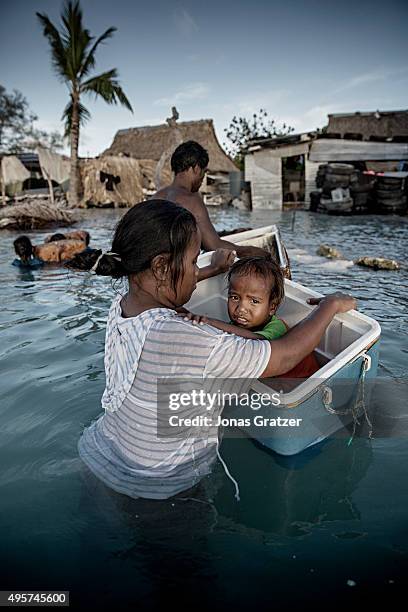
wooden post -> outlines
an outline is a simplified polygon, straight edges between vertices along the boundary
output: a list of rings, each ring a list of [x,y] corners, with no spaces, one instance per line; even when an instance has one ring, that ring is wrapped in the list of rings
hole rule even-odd
[[[3,163],[1,160],[1,186],[2,198],[3,206],[7,205],[6,204],[6,189],[3,171]]]
[[[54,205],[55,202],[54,197],[53,187],[52,182],[47,172],[43,169],[42,169],[48,184],[50,195],[50,200],[52,205]]]

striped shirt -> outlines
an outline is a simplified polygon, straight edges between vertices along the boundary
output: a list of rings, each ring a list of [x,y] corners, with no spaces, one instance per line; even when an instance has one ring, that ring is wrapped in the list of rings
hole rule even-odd
[[[105,344],[106,387],[102,399],[104,414],[84,431],[79,443],[79,452],[82,459],[96,476],[114,490],[135,498],[165,499],[193,486],[209,473],[217,455],[218,437],[206,427],[194,428],[193,434],[176,437],[158,436],[158,394],[161,379],[182,381],[188,389],[189,380],[201,380],[206,391],[216,388],[217,379],[223,379],[223,391],[246,392],[244,379],[257,379],[265,369],[270,357],[270,342],[246,339],[223,332],[209,325],[197,326],[177,315],[173,310],[165,308],[153,308],[131,318],[122,318],[119,295],[113,302],[109,312]]]

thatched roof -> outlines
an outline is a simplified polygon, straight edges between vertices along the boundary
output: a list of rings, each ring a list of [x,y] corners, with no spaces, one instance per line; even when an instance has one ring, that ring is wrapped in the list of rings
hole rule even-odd
[[[372,137],[385,139],[398,136],[403,137],[408,135],[408,110],[403,110],[399,111],[389,111],[361,112],[346,114],[328,114],[329,122],[327,129],[327,134],[337,133],[343,136],[346,134],[360,134],[363,140],[368,140]]]
[[[118,131],[115,136],[112,145],[101,155],[127,155],[136,159],[147,159],[159,161],[163,153],[174,149],[180,141],[194,140],[198,142],[209,152],[209,172],[233,172],[239,170],[221,147],[216,136],[212,119],[203,120],[176,123],[176,126],[169,126],[168,123],[155,126],[136,127]]]
[[[117,207],[128,206],[132,206],[144,199],[143,191],[141,181],[141,169],[137,160],[125,157],[113,156],[106,156],[106,157],[81,161],[80,170],[83,192],[81,203],[82,207],[90,204],[96,206],[113,206]]]

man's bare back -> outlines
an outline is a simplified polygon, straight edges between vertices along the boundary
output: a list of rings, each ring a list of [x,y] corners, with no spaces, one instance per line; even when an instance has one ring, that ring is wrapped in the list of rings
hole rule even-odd
[[[236,251],[239,257],[250,256],[266,256],[265,251],[256,247],[247,246],[241,247],[237,245],[221,239],[218,235],[212,223],[201,195],[197,192],[191,192],[186,187],[175,184],[177,177],[172,184],[157,191],[152,197],[154,199],[164,199],[175,203],[189,210],[195,217],[202,236],[202,248],[207,251],[215,250],[218,248],[228,248]]]
[[[196,209],[200,207],[200,201],[204,204],[201,197],[198,193],[193,193],[185,188],[174,186],[176,185],[172,184],[159,190],[151,197],[154,199],[164,199],[178,204],[189,210],[194,214],[196,213]]]
[[[198,192],[207,171],[209,160],[207,151],[198,143],[194,141],[188,141],[178,146],[171,157],[171,166],[175,176],[172,184],[159,190],[153,195],[151,199],[164,199],[175,203],[187,209],[194,215],[202,237],[202,248],[207,251],[211,251],[222,248],[236,251],[238,257],[251,256],[264,256],[268,254],[261,249],[254,247],[242,247],[221,239],[218,235],[212,223],[202,197]]]

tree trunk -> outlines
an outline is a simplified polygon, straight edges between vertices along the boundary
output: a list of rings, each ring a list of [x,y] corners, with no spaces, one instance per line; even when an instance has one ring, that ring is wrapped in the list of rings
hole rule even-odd
[[[70,170],[69,202],[71,207],[77,208],[79,204],[79,167],[78,156],[79,134],[79,92],[73,91],[72,96],[73,106],[72,110],[71,131],[71,147]]]
[[[2,202],[5,207],[6,204],[6,189],[4,177],[3,170],[2,162],[0,162],[1,177],[1,188],[2,198]]]

